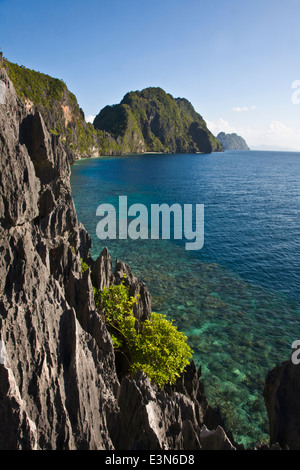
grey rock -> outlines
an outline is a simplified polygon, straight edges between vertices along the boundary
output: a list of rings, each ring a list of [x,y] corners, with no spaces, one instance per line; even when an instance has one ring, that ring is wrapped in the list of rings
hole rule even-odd
[[[221,426],[218,426],[216,430],[209,430],[204,426],[200,434],[200,439],[201,445],[203,450],[236,450],[234,446],[231,443],[226,434],[224,430]]]
[[[40,114],[31,109],[32,115],[17,96],[9,79],[5,76],[7,87],[6,105],[0,105],[0,142],[1,148],[0,201],[0,290],[1,294],[0,309],[1,340],[5,342],[7,363],[1,366],[0,373],[1,394],[0,449],[113,449],[109,428],[119,410],[116,397],[119,384],[115,369],[114,355],[110,337],[101,319],[95,310],[90,278],[81,276],[79,249],[83,239],[88,240],[77,220],[69,183],[70,169],[66,153],[58,140],[49,134]],[[74,287],[74,293],[70,295],[70,286]]]
[[[151,310],[151,297],[149,292],[144,282],[135,277],[131,271],[130,267],[126,263],[116,260],[116,262],[113,274],[113,279],[112,283],[117,285],[122,282],[129,287],[129,295],[135,297],[137,300],[133,307],[133,312],[139,324],[144,321],[150,318]],[[124,280],[124,275],[126,276]]]
[[[40,186],[40,182],[35,174],[33,162],[27,152],[26,147],[19,142],[19,120],[25,116],[25,106],[20,105],[14,89],[6,74],[5,75],[5,81],[7,85],[6,100],[5,104],[0,105],[0,162],[1,166],[0,179],[0,219],[2,227],[6,227],[24,224],[34,218],[38,215],[38,202]]]
[[[125,377],[122,381],[119,402],[121,412],[119,433],[116,437],[117,447],[121,449],[142,450],[140,449],[158,450],[189,449],[191,448],[200,450],[199,431],[193,404],[188,398],[181,394],[176,393],[171,396],[167,393],[158,389],[152,385],[147,377],[143,372],[138,372],[133,381]]]
[[[0,412],[0,418],[1,422],[0,431],[0,436],[1,450],[37,450],[37,432],[35,424],[30,418],[26,411],[26,404],[21,397],[12,372],[10,369],[0,364],[0,399],[1,403]]]
[[[92,262],[92,273],[93,285],[98,289],[103,290],[103,288],[108,288],[112,283],[112,261],[107,248],[105,247],[98,257],[95,262]]]

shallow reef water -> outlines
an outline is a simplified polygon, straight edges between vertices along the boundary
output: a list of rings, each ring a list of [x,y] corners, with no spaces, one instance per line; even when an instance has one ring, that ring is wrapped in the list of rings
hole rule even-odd
[[[220,407],[227,428],[232,431],[236,440],[247,446],[252,446],[259,442],[268,442],[268,422],[263,397],[264,380],[269,369],[288,359],[292,342],[295,335],[295,320],[300,314],[296,304],[275,293],[245,281],[214,263],[202,263],[191,258],[178,247],[162,241],[152,241],[146,245],[153,244],[153,248],[147,250],[136,242],[121,249],[118,243],[107,243],[113,259],[117,257],[129,264],[136,275],[145,282],[151,293],[153,311],[166,314],[180,330],[185,332],[194,353],[193,358],[197,366],[201,365],[203,383],[211,405]]]
[[[265,235],[262,230],[267,221],[262,212],[252,211],[251,227],[257,227],[257,232],[251,232],[251,246],[246,257],[249,242],[242,226],[243,220],[239,209],[243,204],[243,214],[251,209],[233,196],[237,211],[229,214],[230,225],[224,221],[224,206],[217,204],[218,197],[215,193],[219,191],[219,200],[224,199],[231,186],[233,195],[241,195],[244,202],[244,180],[233,172],[246,156],[229,154],[227,162],[231,169],[224,168],[224,155],[205,156],[194,164],[185,156],[179,156],[172,164],[170,156],[155,157],[152,164],[149,158],[121,157],[78,161],[72,168],[72,191],[78,217],[92,237],[92,256],[96,258],[104,246],[108,247],[113,260],[117,258],[127,263],[135,274],[146,283],[151,295],[153,311],[166,314],[169,319],[173,319],[179,330],[184,331],[194,352],[193,359],[202,370],[202,378],[209,403],[213,406],[219,406],[227,428],[233,433],[235,440],[249,447],[261,442],[268,442],[268,422],[263,397],[264,382],[268,370],[289,358],[292,343],[297,337],[297,328],[300,312],[296,290],[288,292],[287,286],[298,284],[297,260],[294,256],[294,247],[299,246],[299,232],[297,227],[291,235],[293,250],[287,250],[290,257],[290,273],[276,272],[276,265],[270,265],[267,248],[269,240],[262,246]],[[208,205],[206,240],[207,248],[200,253],[185,250],[183,243],[172,240],[99,240],[96,235],[96,207],[103,202],[115,203],[121,194],[130,196],[132,202],[140,202],[147,205],[151,202],[190,201],[186,179],[197,170],[200,178],[212,169],[215,158],[223,168],[203,185],[199,194],[199,203],[204,201]],[[272,241],[286,255],[281,245],[288,246],[288,240],[280,236],[280,224],[274,228],[269,221],[268,232],[277,232],[278,240]],[[243,168],[246,180],[262,164],[255,154],[249,170]],[[269,193],[269,200],[264,200],[266,215],[270,212],[275,203]],[[258,199],[257,190],[249,191],[248,200]],[[266,172],[272,156],[257,155],[265,160]],[[255,256],[253,240],[257,236],[257,252]],[[275,162],[280,173],[279,155]],[[262,198],[267,185],[260,189]],[[294,217],[293,207],[289,217]],[[213,216],[208,212],[212,206]],[[268,270],[274,274],[270,278]],[[207,191],[211,195],[206,199]],[[230,238],[226,231],[230,230]]]

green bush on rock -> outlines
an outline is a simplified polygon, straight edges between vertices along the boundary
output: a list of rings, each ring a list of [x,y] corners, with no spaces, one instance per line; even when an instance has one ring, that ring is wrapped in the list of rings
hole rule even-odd
[[[136,360],[132,367],[132,371],[143,370],[151,380],[161,386],[166,383],[173,384],[183,371],[192,356],[192,351],[187,343],[187,339],[184,333],[178,331],[176,326],[173,325],[172,321],[167,320],[165,315],[152,313],[150,320],[146,320],[142,325],[142,330],[139,339],[137,351]]]
[[[81,262],[81,272],[83,273],[87,271],[88,269],[89,271],[89,267],[87,263],[83,261],[82,257],[80,260]]]
[[[183,371],[192,356],[192,351],[187,343],[187,339],[184,333],[178,331],[176,326],[174,326],[172,321],[167,320],[165,315],[155,313],[151,313],[150,319],[141,323],[140,333],[136,328],[136,320],[131,309],[136,301],[135,297],[130,297],[128,287],[123,284],[112,286],[101,291],[94,288],[96,306],[104,311],[106,324],[111,334],[115,350],[120,352],[127,357],[129,365],[129,373],[133,375],[136,371],[141,370],[147,374],[149,379],[161,387],[165,384],[173,384]]]

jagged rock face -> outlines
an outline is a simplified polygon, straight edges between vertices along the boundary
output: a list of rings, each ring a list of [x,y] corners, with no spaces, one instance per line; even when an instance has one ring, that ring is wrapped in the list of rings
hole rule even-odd
[[[0,106],[0,145],[1,163],[0,198],[1,242],[0,315],[1,337],[6,349],[6,360],[0,371],[1,408],[0,413],[0,449],[39,449],[82,448],[109,449],[114,447],[110,437],[109,425],[118,409],[115,396],[118,382],[114,366],[114,355],[110,338],[95,309],[91,292],[91,287],[81,273],[80,260],[76,255],[81,241],[83,229],[79,226],[71,197],[69,181],[70,171],[66,154],[56,137],[50,135],[39,113],[28,114],[27,109],[17,97],[10,81],[6,75],[6,104]],[[77,298],[72,304],[67,301],[67,288],[72,279],[73,290],[87,294],[81,304]],[[101,342],[91,333],[88,329],[97,329]],[[90,321],[93,312],[94,321]]]
[[[129,432],[123,432],[122,425],[120,428],[120,434],[118,437],[121,449],[132,449],[136,450],[149,449],[153,450],[166,449],[175,449],[198,450],[201,448],[200,439],[200,428],[197,421],[194,403],[185,396],[175,392],[171,395],[157,390],[151,385],[145,374],[141,373],[136,377],[135,381],[131,381],[127,378],[123,379],[121,393],[119,401],[121,406],[121,423],[128,423],[128,428]],[[147,432],[142,431],[146,428]]]
[[[131,272],[129,266],[124,263],[117,260],[114,271],[112,281],[113,284],[120,284],[124,279],[124,284],[129,286],[129,295],[136,298],[137,300],[133,307],[133,312],[138,322],[140,323],[150,318],[151,310],[151,299],[150,294],[147,288],[144,283],[135,277]],[[125,280],[123,277],[125,274]]]
[[[299,401],[300,379],[300,366],[292,363],[291,359],[268,372],[265,383],[264,393],[264,397],[269,419],[269,425],[270,441],[271,445],[278,443],[282,449],[300,450],[300,405]]]
[[[106,288],[112,285],[118,285],[123,282],[129,289],[129,295],[136,298],[136,302],[133,306],[133,313],[137,320],[137,327],[139,330],[140,323],[150,318],[151,310],[151,296],[145,284],[133,275],[130,268],[126,263],[116,260],[115,266],[113,270],[112,261],[106,246],[95,261],[91,260],[90,261],[92,272],[93,285],[98,289]]]
[[[132,295],[141,294],[134,313],[138,321],[143,321],[151,313],[151,300],[146,286],[132,275],[128,266],[117,261],[114,270],[108,251],[104,250],[96,261],[91,260],[89,252],[91,244],[88,234],[78,222],[71,195],[69,158],[57,136],[51,135],[41,115],[18,98],[6,74],[2,69],[6,86],[6,103],[0,106],[0,155],[1,161],[0,184],[0,334],[1,346],[0,367],[0,449],[200,449],[202,437],[205,447],[222,448],[228,445],[226,435],[218,430],[207,437],[207,431],[203,426],[214,421],[215,415],[208,405],[199,381],[200,377],[193,364],[173,389],[157,390],[141,372],[132,380],[126,377],[120,383],[116,372],[115,357],[110,336],[94,303],[92,279],[100,289],[121,282],[124,272]],[[89,262],[92,271],[81,272],[80,257]]]

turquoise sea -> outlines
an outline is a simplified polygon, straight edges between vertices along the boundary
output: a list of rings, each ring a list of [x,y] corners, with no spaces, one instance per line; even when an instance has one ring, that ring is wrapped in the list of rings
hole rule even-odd
[[[152,296],[153,310],[167,315],[188,336],[196,364],[202,366],[202,378],[210,404],[220,406],[226,425],[233,433],[236,440],[249,447],[260,441],[268,441],[268,424],[263,397],[264,380],[268,370],[289,358],[293,341],[300,338],[299,316],[300,274],[300,153],[250,151],[187,155],[137,155],[122,157],[105,157],[79,160],[72,167],[71,186],[77,214],[92,238],[92,254],[95,259],[104,246],[108,247],[112,256],[128,263],[135,274],[146,283]],[[135,203],[144,204],[150,210],[151,204],[204,204],[205,212],[204,233],[205,239],[203,248],[198,251],[186,251],[185,240],[98,240],[95,228],[100,219],[95,215],[99,204],[109,203],[118,208],[119,196],[127,196],[129,206]]]

